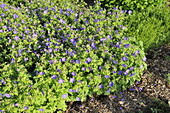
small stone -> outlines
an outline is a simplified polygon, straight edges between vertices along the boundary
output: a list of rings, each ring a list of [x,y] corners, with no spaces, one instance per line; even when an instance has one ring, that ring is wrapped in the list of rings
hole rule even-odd
[[[125,103],[122,101],[117,102],[122,105]]]
[[[133,99],[133,101],[137,101],[137,99]]]

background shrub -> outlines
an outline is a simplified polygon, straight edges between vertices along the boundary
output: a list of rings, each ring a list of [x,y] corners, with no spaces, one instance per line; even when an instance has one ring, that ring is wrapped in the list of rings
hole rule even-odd
[[[158,6],[159,7],[163,6],[168,1],[166,0],[97,0],[95,1],[100,1],[102,5],[102,7],[105,7],[106,9],[116,7],[120,7],[124,10],[128,10],[137,11],[141,12],[141,11],[150,7]]]
[[[143,41],[145,50],[148,50],[149,48],[158,47],[163,44],[168,44],[170,41],[170,21],[170,10],[166,7],[153,7],[147,9],[143,12],[138,12],[134,11],[132,14],[132,15],[127,16],[126,21],[124,21],[127,26],[127,36],[135,36],[137,40],[139,40]]]

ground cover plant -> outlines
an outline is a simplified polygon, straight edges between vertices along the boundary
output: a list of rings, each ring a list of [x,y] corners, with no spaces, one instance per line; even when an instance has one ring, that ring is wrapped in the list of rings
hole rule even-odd
[[[57,112],[66,110],[66,102],[75,101],[84,101],[87,96],[92,96],[94,93],[98,95],[103,94],[107,95],[118,90],[125,89],[130,86],[136,81],[140,81],[140,76],[146,68],[146,59],[142,41],[136,41],[136,37],[126,37],[124,33],[127,27],[123,25],[124,14],[121,10],[113,8],[110,13],[103,9],[97,4],[91,10],[80,6],[78,8],[73,4],[61,3],[61,7],[56,7],[56,4],[50,1],[49,2],[41,0],[42,1],[37,1],[27,2],[19,7],[13,7],[3,2],[0,3],[0,12],[1,14],[0,19],[1,23],[0,36],[0,75],[0,87],[0,108],[1,112],[31,112],[35,113],[40,112]]]

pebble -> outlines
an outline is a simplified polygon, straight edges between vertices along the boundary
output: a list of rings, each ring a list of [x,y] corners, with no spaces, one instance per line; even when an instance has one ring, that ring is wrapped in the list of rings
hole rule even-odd
[[[137,99],[133,99],[133,101],[137,101]]]
[[[122,101],[117,102],[122,105],[125,103]]]

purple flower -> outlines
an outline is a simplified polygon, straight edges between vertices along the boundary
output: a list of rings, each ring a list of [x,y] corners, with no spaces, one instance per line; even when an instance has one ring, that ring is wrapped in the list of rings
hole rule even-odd
[[[96,44],[94,43],[92,43],[91,46],[93,48],[95,48]]]
[[[61,24],[62,23],[66,23],[64,20],[60,19]]]
[[[22,49],[21,49],[17,51],[20,53],[22,53]]]
[[[23,23],[25,23],[25,21],[23,20],[20,21]]]
[[[133,88],[129,89],[132,91],[135,91],[135,89]]]
[[[139,87],[138,86],[139,91],[142,91],[144,89]]]
[[[61,61],[65,62],[66,60],[66,58],[62,58]]]
[[[123,67],[127,67],[126,64],[122,64]]]
[[[48,61],[50,62],[48,63],[53,64],[53,61],[51,60]]]
[[[0,30],[0,33],[5,32],[2,30]]]
[[[120,48],[120,45],[118,44],[116,44],[115,47]]]
[[[56,79],[58,77],[56,75],[52,75],[51,77],[52,79]]]
[[[135,57],[137,56],[135,53],[131,54]]]
[[[9,94],[5,94],[2,96],[6,96],[8,98],[13,97]]]
[[[54,50],[50,48],[48,50],[50,53]]]
[[[75,41],[74,37],[73,39],[70,39],[70,42],[74,43]]]
[[[141,52],[138,50],[136,50],[136,54],[139,54]]]
[[[84,22],[87,24],[89,24],[89,21],[87,20]]]
[[[44,45],[49,46],[50,46],[50,43],[48,42]]]
[[[129,70],[133,70],[134,68],[135,67],[130,67]]]
[[[1,28],[7,28],[7,26],[5,25]]]
[[[66,54],[69,54],[69,52],[70,51],[66,50]]]
[[[136,74],[134,73],[133,72],[130,76],[132,77],[132,76]]]
[[[70,82],[74,83],[73,82],[76,80],[74,78],[70,78]]]
[[[123,72],[124,71],[118,71],[118,73],[120,76]]]
[[[3,13],[0,15],[3,17],[6,15]]]
[[[126,57],[122,57],[123,62],[124,61],[127,61],[129,59]]]
[[[82,70],[86,71],[86,68],[84,67],[83,66]]]
[[[16,36],[13,38],[17,41],[19,38],[20,37]]]
[[[146,57],[145,58],[144,56],[143,61],[146,61]]]
[[[13,31],[14,35],[15,34],[19,33],[17,31]]]
[[[111,77],[108,75],[103,76],[106,78],[107,78]]]
[[[69,16],[71,15],[67,12],[66,11],[65,15]]]
[[[118,62],[117,61],[113,61],[113,63],[118,64]]]
[[[112,71],[112,73],[116,73],[116,71]]]
[[[130,44],[125,44],[124,47],[126,48],[130,47]]]
[[[60,13],[61,15],[63,11],[60,7]]]
[[[119,31],[117,30],[115,30],[116,35]]]
[[[66,98],[68,95],[67,94],[63,94],[62,97],[62,98]]]
[[[106,40],[106,38],[101,38],[100,41],[102,42]]]
[[[44,111],[44,109],[39,109],[39,111]]]
[[[71,64],[72,63],[76,62],[74,60],[70,60]]]
[[[114,98],[118,98],[118,96],[111,96]]]
[[[1,4],[0,7],[3,8],[7,5],[5,4]]]
[[[77,102],[78,101],[80,101],[82,100],[78,97],[76,97]]]
[[[130,10],[127,12],[130,14],[132,14],[132,11]]]
[[[136,84],[140,84],[142,82],[138,81],[137,80]]]
[[[115,55],[112,55],[112,57],[115,57]]]
[[[124,37],[124,40],[128,40],[128,38],[126,37]]]
[[[130,70],[127,70],[123,73],[126,75],[128,75],[129,71]]]
[[[56,69],[57,71],[61,73],[61,70],[60,69]]]
[[[17,14],[13,14],[13,18],[15,19],[19,17]]]
[[[88,57],[87,60],[88,63],[92,61],[92,59]]]
[[[15,61],[15,59],[13,57],[11,60],[11,63],[14,63]]]
[[[102,66],[99,66],[100,71],[102,68]]]
[[[72,89],[69,89],[70,92],[76,92]]]
[[[112,39],[112,36],[111,35],[107,35],[108,38]]]
[[[81,89],[77,88],[79,89],[75,90],[75,92],[77,92]]]
[[[80,60],[76,60],[76,63],[80,64]]]
[[[57,49],[56,47],[55,51],[59,51],[58,47]]]
[[[105,92],[110,93],[110,88]]]
[[[74,72],[70,73],[73,75],[71,76],[76,76],[76,73]]]
[[[111,81],[109,83],[110,88],[111,87],[115,84]]]
[[[29,108],[25,106],[24,109],[27,110]]]
[[[59,83],[63,83],[65,81],[63,79],[59,79],[58,82]]]
[[[115,7],[112,9],[117,10],[119,10]]]
[[[44,72],[40,72],[39,75],[44,75],[45,73]]]
[[[15,84],[19,83],[17,82],[19,81],[14,81]]]
[[[48,10],[46,10],[45,9],[44,14],[47,14],[48,12]]]
[[[143,67],[143,65],[141,65],[140,68],[141,70]]]
[[[124,55],[128,56],[128,54],[126,52]]]
[[[18,106],[20,104],[16,103],[15,102],[14,106]]]
[[[92,70],[92,68],[90,67],[88,67],[91,72]]]
[[[99,84],[99,88],[103,88],[105,87],[101,84],[100,86]]]

